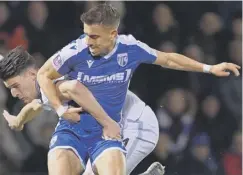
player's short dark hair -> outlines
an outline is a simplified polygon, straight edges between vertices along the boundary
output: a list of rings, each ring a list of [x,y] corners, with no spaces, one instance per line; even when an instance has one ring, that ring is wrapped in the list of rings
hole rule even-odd
[[[94,7],[89,10],[85,13],[82,14],[80,18],[82,22],[88,25],[93,25],[95,24],[107,26],[113,26],[118,28],[120,21],[120,15],[117,9],[112,6],[112,5],[105,3],[106,4],[101,4]]]
[[[19,46],[15,48],[8,52],[6,56],[0,60],[0,78],[5,81],[6,80],[15,76],[19,75],[27,69],[27,68],[32,67],[36,67],[36,64],[34,58],[21,46]]]

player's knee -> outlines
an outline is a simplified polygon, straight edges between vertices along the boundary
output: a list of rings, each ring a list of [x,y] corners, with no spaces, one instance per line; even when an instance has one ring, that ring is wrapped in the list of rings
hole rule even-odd
[[[68,158],[66,154],[65,150],[59,149],[55,149],[57,150],[53,150],[48,153],[48,170],[50,175],[57,175],[57,174],[62,172],[63,171],[63,167],[65,164],[67,169],[64,171],[68,171],[70,173],[71,169],[70,171],[69,165],[68,162],[69,164]]]
[[[79,159],[78,158],[72,150],[66,149],[57,149],[50,152],[49,151],[48,158],[48,169],[52,171],[52,170],[56,172],[61,172],[64,167],[64,169],[68,169],[72,172],[75,172],[80,173],[84,170],[80,163]]]
[[[59,91],[63,93],[72,92],[75,88],[75,83],[76,85],[75,81],[77,80],[69,80],[67,81],[63,81],[58,84]]]
[[[67,93],[71,94],[70,93],[74,94],[78,92],[83,91],[81,90],[85,87],[77,80],[69,80],[67,81],[66,81],[61,84],[60,84],[59,88],[62,93]]]
[[[66,161],[68,162],[69,157],[68,150],[60,149],[55,149],[57,150],[52,150],[54,151],[49,152],[48,157],[48,163],[53,164],[58,164],[59,161]]]
[[[112,167],[110,173],[106,173],[109,175],[125,175],[126,173],[126,166],[125,159],[124,155],[120,155],[120,153],[118,157],[118,154],[115,159],[113,158],[112,160],[112,158],[108,161],[111,166],[112,163]]]
[[[125,155],[119,150],[110,150],[106,152],[97,160],[96,165],[97,170],[100,175],[125,175],[126,173],[126,164]]]
[[[79,82],[81,84],[78,80],[69,80],[68,83],[69,83],[69,87],[68,90],[72,92],[76,90],[78,86]]]

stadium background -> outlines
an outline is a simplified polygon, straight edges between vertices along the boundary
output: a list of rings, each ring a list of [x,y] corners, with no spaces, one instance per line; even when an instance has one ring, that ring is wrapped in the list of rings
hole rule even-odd
[[[242,136],[241,132],[242,110],[242,77],[217,78],[212,76],[198,73],[180,72],[144,64],[139,67],[132,80],[130,89],[154,109],[157,115],[160,125],[160,139],[157,147],[154,152],[139,165],[134,174],[144,171],[153,161],[159,161],[168,167],[165,175],[242,175]],[[131,34],[150,46],[165,52],[177,52],[208,64],[213,64],[228,61],[242,65],[242,2],[191,2],[180,2],[171,1],[167,2],[112,2],[119,10],[122,15],[122,21],[119,33]],[[42,64],[50,56],[63,46],[79,36],[82,32],[82,25],[79,19],[81,13],[98,2],[15,2],[0,2],[0,53],[5,55],[8,50],[22,44]],[[46,174],[47,170],[46,163],[46,157],[50,136],[56,123],[57,118],[54,113],[43,112],[40,117],[26,125],[23,132],[10,131],[1,114],[0,119],[0,175],[25,174],[35,175],[40,174]],[[23,104],[10,96],[9,92],[0,84],[0,111],[6,108],[13,114],[17,114]]]

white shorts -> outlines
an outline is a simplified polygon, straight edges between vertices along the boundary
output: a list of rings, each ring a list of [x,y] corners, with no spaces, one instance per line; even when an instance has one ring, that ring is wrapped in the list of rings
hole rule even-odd
[[[126,144],[127,153],[126,157],[127,163],[126,168],[127,166],[127,173],[125,174],[129,175],[140,162],[153,151],[158,141],[159,135],[159,127],[157,119],[154,113],[149,106],[146,106],[143,110],[143,111],[140,117],[136,120],[135,121],[128,118],[125,123],[123,132],[124,140],[128,139],[127,146]],[[83,175],[93,175],[93,173],[90,162],[89,160],[86,166],[86,169]]]

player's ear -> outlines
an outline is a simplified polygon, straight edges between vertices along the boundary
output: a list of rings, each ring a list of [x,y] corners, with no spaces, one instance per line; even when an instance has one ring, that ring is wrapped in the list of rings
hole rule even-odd
[[[117,37],[118,33],[118,31],[114,29],[114,30],[111,31],[111,38],[112,40]]]

